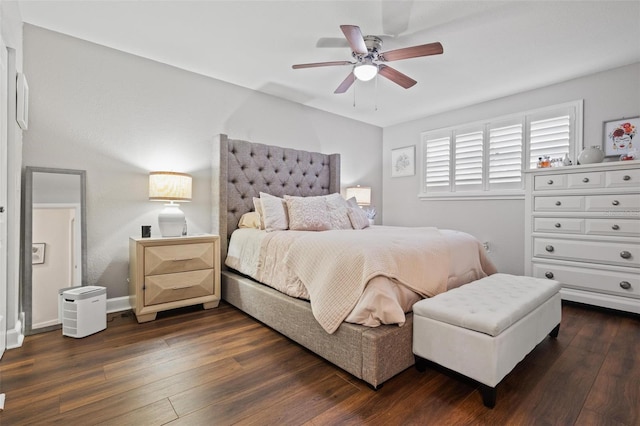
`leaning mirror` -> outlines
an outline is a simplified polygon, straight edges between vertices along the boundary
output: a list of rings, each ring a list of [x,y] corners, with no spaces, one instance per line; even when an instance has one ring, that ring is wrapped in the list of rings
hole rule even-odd
[[[61,327],[59,308],[60,291],[66,288],[85,285],[87,281],[86,252],[86,207],[85,200],[86,172],[82,170],[26,167],[23,188],[23,241],[21,303],[24,314],[26,335],[57,329]]]

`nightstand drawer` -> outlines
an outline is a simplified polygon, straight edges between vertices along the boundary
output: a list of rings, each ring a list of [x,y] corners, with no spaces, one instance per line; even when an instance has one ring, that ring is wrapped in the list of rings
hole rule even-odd
[[[144,302],[145,306],[204,296],[212,295],[214,291],[214,271],[210,269],[179,273],[151,276],[145,277]]]
[[[209,269],[214,267],[214,243],[199,243],[197,244],[181,244],[157,246],[150,246],[145,248],[144,271],[144,275],[152,275],[167,274],[205,269]]]

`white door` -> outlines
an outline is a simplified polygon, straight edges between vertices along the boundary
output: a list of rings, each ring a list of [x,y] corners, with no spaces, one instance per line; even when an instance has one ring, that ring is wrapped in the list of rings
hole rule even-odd
[[[8,100],[7,89],[8,82],[7,61],[7,49],[2,39],[0,37],[0,211],[0,322],[0,359],[6,347],[6,328],[7,300],[6,296],[7,292],[7,183],[8,174],[7,153],[7,104]]]

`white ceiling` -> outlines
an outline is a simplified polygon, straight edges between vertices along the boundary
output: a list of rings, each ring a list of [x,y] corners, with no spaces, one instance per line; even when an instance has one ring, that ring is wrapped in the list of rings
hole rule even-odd
[[[300,103],[382,127],[520,92],[640,61],[640,0],[626,1],[390,1],[371,0],[349,1],[184,1],[95,1],[20,0],[21,13],[25,22]],[[350,72],[349,66],[292,70],[292,64],[351,59],[349,47],[319,47],[342,42],[341,24],[359,25],[363,34],[385,35],[382,51],[439,41],[443,44],[445,54],[387,63],[419,82],[407,90],[382,77],[378,81],[358,82],[345,94],[337,95],[332,93]]]

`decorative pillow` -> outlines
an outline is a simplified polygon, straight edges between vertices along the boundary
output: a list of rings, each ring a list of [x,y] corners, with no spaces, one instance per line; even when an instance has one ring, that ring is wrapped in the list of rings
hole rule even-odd
[[[269,232],[277,230],[285,230],[289,227],[286,203],[284,199],[260,192],[260,202],[262,206],[262,216],[264,220],[264,224],[265,230]]]
[[[253,202],[255,210],[255,212],[259,214],[260,227],[259,229],[263,230],[265,229],[264,220],[264,215],[262,209],[262,205],[259,197],[253,197]]]
[[[360,208],[349,207],[348,216],[352,225],[353,229],[359,230],[367,227],[370,225],[369,220],[365,212]]]
[[[331,229],[331,221],[328,212],[326,200],[324,196],[306,197],[297,197],[284,195],[286,202],[289,215],[289,229],[294,230],[317,231],[322,231]]]
[[[247,212],[241,216],[238,226],[240,228],[250,228],[261,229],[260,216],[258,212]]]
[[[351,207],[357,208],[359,207],[357,203],[357,199],[354,197],[352,197],[346,200],[347,204]]]
[[[348,216],[348,209],[349,207],[345,199],[338,193],[335,193],[324,196],[327,205],[329,217],[330,217],[331,229],[352,229],[352,226]]]

